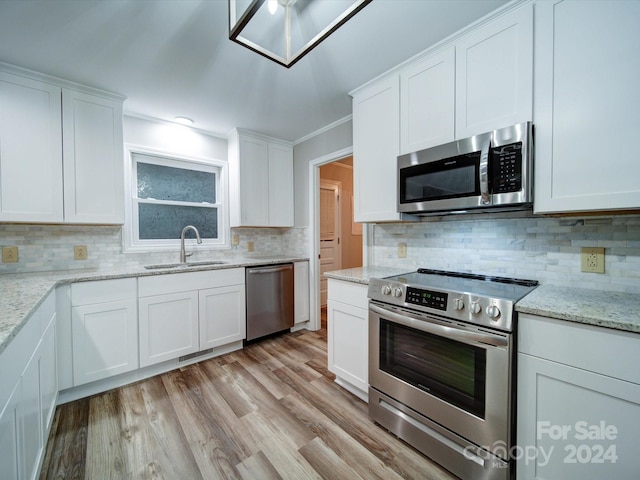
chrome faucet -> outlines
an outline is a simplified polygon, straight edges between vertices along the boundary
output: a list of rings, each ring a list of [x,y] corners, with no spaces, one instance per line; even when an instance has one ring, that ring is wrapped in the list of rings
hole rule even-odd
[[[185,235],[186,231],[191,229],[195,232],[198,245],[202,243],[200,235],[196,227],[190,225],[186,225],[183,229],[181,233],[181,242],[180,259],[180,263],[186,263],[186,259],[194,253],[192,252],[187,254],[185,251]]]

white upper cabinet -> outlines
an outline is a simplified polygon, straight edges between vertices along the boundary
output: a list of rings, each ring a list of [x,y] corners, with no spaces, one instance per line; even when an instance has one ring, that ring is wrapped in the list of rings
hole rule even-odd
[[[62,143],[61,110],[61,88],[44,82],[0,71],[0,221],[33,222],[61,222],[63,218]]]
[[[640,163],[630,147],[640,126],[640,64],[637,60],[640,43],[640,1],[571,1],[542,1],[535,4],[535,78],[534,119],[536,131],[535,162],[535,213],[623,210],[640,208]]]
[[[241,130],[235,129],[228,138],[229,159],[230,223],[232,227],[246,226],[255,227],[292,227],[294,222],[293,199],[293,148],[289,143]]]
[[[455,48],[451,47],[439,53],[430,56],[403,70],[400,74],[401,87],[400,128],[400,154],[409,153],[454,140],[455,132],[454,108],[455,104]]]
[[[510,7],[478,26],[462,31],[444,45],[424,52],[422,56],[353,92],[354,198],[355,220],[362,222],[381,222],[413,219],[397,213],[397,155],[409,153],[532,119],[533,85],[533,5],[528,3],[516,8]]]
[[[355,93],[353,97],[354,199],[354,221],[359,222],[396,221],[401,218],[397,210],[397,158],[399,151],[399,80],[397,76],[390,76]]]
[[[62,95],[63,102],[64,194],[64,217],[66,222],[85,223],[120,224],[124,222],[124,175],[122,117],[122,101],[110,99],[63,88]]]
[[[463,138],[532,119],[533,45],[533,20],[532,5],[528,4],[492,20],[484,26],[472,31],[456,42],[456,138]]]
[[[43,223],[121,224],[124,220],[124,193],[122,119],[122,97],[110,94],[2,64],[0,72],[0,221]]]

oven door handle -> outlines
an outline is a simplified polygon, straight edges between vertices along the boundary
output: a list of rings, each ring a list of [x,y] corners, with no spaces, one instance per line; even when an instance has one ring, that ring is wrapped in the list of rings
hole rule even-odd
[[[504,336],[498,335],[494,335],[488,332],[472,332],[451,326],[443,325],[427,320],[423,317],[418,317],[407,313],[399,314],[370,303],[369,308],[371,312],[394,321],[394,322],[425,332],[448,338],[468,344],[486,344],[498,347],[504,347],[508,346],[508,339]]]

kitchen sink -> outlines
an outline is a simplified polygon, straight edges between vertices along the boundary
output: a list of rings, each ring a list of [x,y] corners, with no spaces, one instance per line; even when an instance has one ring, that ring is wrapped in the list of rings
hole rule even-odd
[[[172,269],[184,268],[197,267],[207,266],[222,265],[228,263],[224,261],[199,261],[201,262],[181,263],[155,264],[151,265],[145,265],[144,268],[149,270]]]

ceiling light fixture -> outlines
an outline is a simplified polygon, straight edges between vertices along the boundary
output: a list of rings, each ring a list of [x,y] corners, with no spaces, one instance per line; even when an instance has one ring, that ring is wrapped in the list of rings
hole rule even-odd
[[[289,68],[373,0],[250,0],[229,0],[229,39],[283,66]]]
[[[192,119],[182,116],[178,116],[174,118],[174,120],[175,122],[183,125],[190,126],[194,124],[194,122]]]

